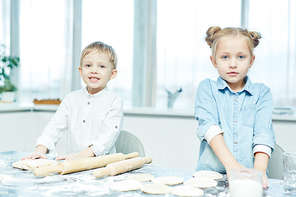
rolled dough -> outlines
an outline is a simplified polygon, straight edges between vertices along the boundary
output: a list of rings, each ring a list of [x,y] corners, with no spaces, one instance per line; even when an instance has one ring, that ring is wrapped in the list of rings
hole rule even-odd
[[[141,188],[140,188],[142,192],[150,194],[163,194],[170,193],[172,190],[172,188],[168,186],[163,184],[151,183],[150,184],[146,184],[141,186]]]
[[[126,180],[133,180],[141,182],[145,182],[150,181],[155,178],[155,176],[150,174],[137,174],[129,176]]]
[[[133,180],[124,180],[126,181],[121,181],[112,183],[109,188],[116,191],[120,191],[124,192],[128,191],[132,191],[140,189],[140,188],[142,184],[140,182]]]
[[[191,186],[199,188],[209,188],[217,186],[217,181],[214,180],[206,177],[201,177],[197,178],[192,178],[185,181],[184,184],[186,186]]]
[[[201,189],[190,186],[176,186],[176,188],[175,186],[171,192],[171,194],[175,195],[176,196],[187,196],[185,197],[194,196],[203,196],[204,194],[203,190],[201,190]]]
[[[58,162],[54,160],[38,159],[33,160],[29,159],[25,159],[27,160],[22,160],[12,163],[12,166],[16,168],[27,170],[34,170],[34,169],[42,167],[47,166],[58,164]]]
[[[202,171],[198,171],[193,174],[193,177],[197,178],[200,177],[207,177],[215,180],[222,179],[223,177],[223,175],[219,173],[214,171],[209,171],[206,170]]]
[[[173,176],[167,176],[163,177],[160,177],[150,180],[154,183],[161,183],[167,185],[175,185],[180,184],[184,182],[184,178],[183,177]]]

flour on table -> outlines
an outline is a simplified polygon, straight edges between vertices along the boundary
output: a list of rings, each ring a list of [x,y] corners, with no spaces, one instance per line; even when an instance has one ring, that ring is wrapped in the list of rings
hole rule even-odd
[[[172,188],[166,185],[157,183],[152,183],[150,184],[146,184],[142,185],[140,189],[141,189],[142,192],[149,194],[163,194],[170,193],[172,190]]]
[[[197,178],[193,178],[189,179],[184,182],[184,185],[189,186],[191,186],[199,188],[209,188],[217,186],[217,181],[214,180],[210,178],[204,177],[201,177]]]
[[[191,197],[192,196],[203,196],[204,194],[203,190],[201,190],[201,189],[190,186],[176,186],[176,188],[175,186],[171,192],[171,194],[175,195],[176,196],[187,196],[185,197],[189,196]]]
[[[183,177],[173,176],[163,176],[165,177],[160,177],[150,180],[154,183],[161,183],[167,185],[175,185],[180,184],[184,182],[184,178]]]
[[[27,170],[33,170],[42,167],[53,165],[57,164],[58,162],[54,160],[40,159],[30,160],[32,159],[25,159],[27,160],[22,160],[12,163],[12,166],[16,168]]]
[[[116,191],[121,191],[123,192],[128,191],[132,191],[140,189],[140,188],[142,184],[140,182],[133,180],[127,180],[123,181],[120,181],[112,183],[109,188]]]
[[[155,176],[150,174],[137,174],[129,176],[126,180],[133,180],[141,182],[145,182],[150,181],[155,178]]]
[[[206,170],[202,171],[198,171],[193,174],[193,175],[195,178],[202,177],[207,177],[215,180],[222,179],[223,177],[223,175],[219,173],[214,171],[209,171]]]

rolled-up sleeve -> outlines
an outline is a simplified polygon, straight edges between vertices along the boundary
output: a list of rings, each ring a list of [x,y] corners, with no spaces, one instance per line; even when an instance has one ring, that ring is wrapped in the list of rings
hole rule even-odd
[[[212,86],[210,81],[209,80],[205,80],[201,82],[200,83],[197,92],[195,102],[195,117],[198,122],[199,120],[199,126],[197,129],[197,135],[201,141],[205,139],[206,134],[210,128],[214,125],[220,126],[219,125],[219,121],[217,105],[213,104],[216,103],[216,99],[212,91]]]
[[[261,86],[259,100],[257,101],[256,108],[257,113],[256,114],[254,127],[253,142],[252,146],[254,147],[257,145],[264,145],[270,147],[272,151],[273,151],[275,143],[275,137],[273,128],[272,123],[272,109],[273,105],[272,100],[272,95],[270,90],[267,86],[263,85]]]

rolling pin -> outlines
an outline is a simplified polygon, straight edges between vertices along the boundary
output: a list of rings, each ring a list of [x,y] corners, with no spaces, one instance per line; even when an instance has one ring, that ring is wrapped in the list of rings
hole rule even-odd
[[[120,174],[126,172],[136,169],[141,168],[144,164],[148,164],[152,162],[152,158],[151,157],[147,157],[141,158],[142,157],[138,157],[130,159],[129,159],[122,161],[120,161],[113,163],[108,164],[105,168],[100,168],[95,170],[93,174],[96,178],[99,178],[103,177],[107,175],[111,175],[112,176]]]
[[[103,167],[111,163],[121,161],[127,159],[133,158],[139,156],[139,153],[135,152],[127,155],[120,153],[113,154],[83,159],[68,161],[61,162],[56,165],[38,168],[34,170],[34,175],[37,177],[42,177],[52,174],[50,173],[68,174],[70,173],[82,171],[96,168]]]

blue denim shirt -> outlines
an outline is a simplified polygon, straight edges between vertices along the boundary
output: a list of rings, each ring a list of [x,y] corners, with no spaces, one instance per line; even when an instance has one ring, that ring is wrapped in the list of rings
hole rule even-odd
[[[205,135],[211,126],[216,125],[220,127],[224,132],[223,137],[228,148],[234,157],[239,163],[248,168],[253,168],[254,159],[253,154],[253,148],[257,145],[264,145],[269,146],[273,152],[275,141],[275,137],[272,124],[272,96],[269,88],[265,85],[261,83],[252,83],[247,75],[245,81],[245,85],[243,89],[237,92],[232,91],[226,82],[220,77],[215,81],[208,79],[202,81],[199,85],[195,102],[195,117],[199,122],[199,126],[197,129],[197,134],[201,142],[200,147],[198,163],[196,167],[196,171],[203,170],[211,170],[226,174],[225,168],[224,167],[207,142],[204,138]]]

